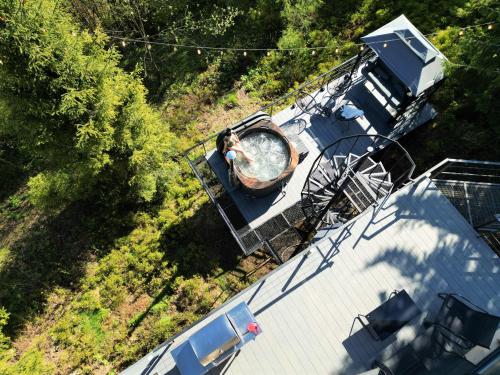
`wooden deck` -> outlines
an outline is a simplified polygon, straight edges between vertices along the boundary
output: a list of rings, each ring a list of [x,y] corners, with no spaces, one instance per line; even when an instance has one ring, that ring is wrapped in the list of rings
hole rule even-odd
[[[329,99],[328,91],[317,91],[311,94],[318,106],[329,108],[331,113],[347,101],[353,102],[356,106],[364,111],[364,116],[354,121],[346,122],[336,120],[334,115],[326,116],[320,113],[304,113],[297,107],[293,109],[289,107],[272,116],[272,121],[283,129],[287,136],[298,145],[298,151],[307,153],[307,157],[298,165],[290,181],[282,190],[265,197],[257,198],[248,196],[240,190],[234,189],[229,182],[227,168],[223,159],[214,149],[206,155],[208,161],[227,191],[229,191],[233,200],[250,228],[256,228],[299,201],[301,191],[307,176],[315,159],[324,148],[342,138],[351,135],[363,134],[374,135],[379,134],[396,138],[433,118],[436,112],[428,104],[415,116],[399,125],[397,129],[389,125],[390,116],[386,106],[371,93],[363,76],[359,77],[346,94],[333,101]],[[367,138],[367,144],[359,143],[354,151],[361,154],[365,152],[369,142]]]
[[[429,179],[423,177],[390,196],[379,211],[369,210],[337,230],[319,232],[314,245],[239,294],[171,342],[165,343],[122,373],[127,375],[150,374],[178,374],[170,351],[201,327],[242,301],[247,302],[264,332],[216,371],[221,374],[355,374],[367,369],[375,356],[396,350],[414,337],[418,330],[420,320],[427,314],[432,316],[439,304],[436,294],[440,292],[457,292],[494,314],[500,315],[500,260],[477,235],[471,226]],[[366,314],[384,302],[395,289],[405,289],[424,314],[393,336],[381,342],[375,342],[354,320],[358,313]],[[493,349],[499,344],[494,340]],[[496,337],[500,339],[500,329]]]

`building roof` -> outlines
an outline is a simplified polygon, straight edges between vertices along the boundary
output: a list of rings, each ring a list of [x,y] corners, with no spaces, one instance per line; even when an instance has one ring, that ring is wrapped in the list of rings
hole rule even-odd
[[[201,321],[170,342],[165,343],[126,370],[123,374],[178,374],[170,352],[202,327],[242,301],[247,302],[264,332],[223,365],[225,374],[354,374],[369,368],[371,361],[381,350],[393,351],[415,336],[421,317],[404,327],[395,337],[379,342],[373,341],[354,319],[359,314],[367,314],[386,300],[392,291],[404,289],[423,312],[434,313],[439,304],[437,292],[457,292],[493,314],[500,315],[500,296],[497,289],[500,284],[500,260],[480,238],[464,218],[428,178],[423,177],[395,193],[378,209],[368,210],[342,227],[331,231],[325,230],[318,233],[312,246],[230,300]],[[500,329],[495,337],[500,338]]]
[[[444,78],[443,64],[446,59],[444,55],[436,49],[424,35],[403,15],[402,15],[380,28],[361,38],[379,57],[388,67],[409,89],[413,96],[417,96],[430,87],[439,81]]]

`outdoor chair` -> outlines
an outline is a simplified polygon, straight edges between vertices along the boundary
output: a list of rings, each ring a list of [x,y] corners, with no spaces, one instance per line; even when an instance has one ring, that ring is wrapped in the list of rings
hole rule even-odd
[[[366,315],[359,314],[356,318],[363,326],[374,340],[379,341],[383,341],[420,314],[421,312],[406,291],[395,291],[390,295],[388,300]]]
[[[326,89],[330,100],[335,100],[343,95],[349,88],[352,82],[352,78],[350,74],[344,74],[343,76],[336,79],[330,82],[326,85]]]
[[[425,330],[409,344],[398,351],[392,356],[386,360],[374,361],[373,368],[379,368],[381,374],[389,375],[446,374],[468,374],[476,365],[466,360],[464,356],[468,350],[477,345],[489,349],[494,336],[500,322],[500,318],[490,314],[461,296],[454,294],[440,294],[439,297],[443,298],[443,302],[434,322],[424,324]]]

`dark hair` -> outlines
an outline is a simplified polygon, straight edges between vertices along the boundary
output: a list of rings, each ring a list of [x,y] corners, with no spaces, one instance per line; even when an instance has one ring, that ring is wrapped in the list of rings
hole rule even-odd
[[[230,136],[232,132],[232,129],[228,128],[226,128],[224,133],[226,136]]]

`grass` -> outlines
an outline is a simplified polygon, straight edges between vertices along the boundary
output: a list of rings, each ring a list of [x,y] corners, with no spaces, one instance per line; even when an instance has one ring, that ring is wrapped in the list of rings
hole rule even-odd
[[[216,103],[218,106],[222,106],[224,109],[228,110],[238,106],[239,104],[238,96],[236,91],[231,91],[217,100]]]
[[[275,266],[272,262],[252,273],[266,255],[257,253],[252,257],[243,257],[223,222],[187,166],[182,164],[178,181],[173,181],[164,200],[149,208],[116,207],[112,209],[89,202],[80,202],[50,217],[40,213],[27,201],[25,180],[0,198],[0,283],[7,286],[0,291],[0,302],[11,314],[6,331],[12,339],[12,356],[0,358],[0,370],[21,374],[35,363],[41,369],[56,369],[60,373],[110,373],[115,369],[121,369],[132,363],[160,343],[226,300]],[[191,132],[203,136],[224,127],[253,112],[257,105],[240,90],[227,94],[217,105],[204,105]],[[194,142],[193,138],[182,140],[182,145]],[[225,109],[238,101],[238,106]]]

